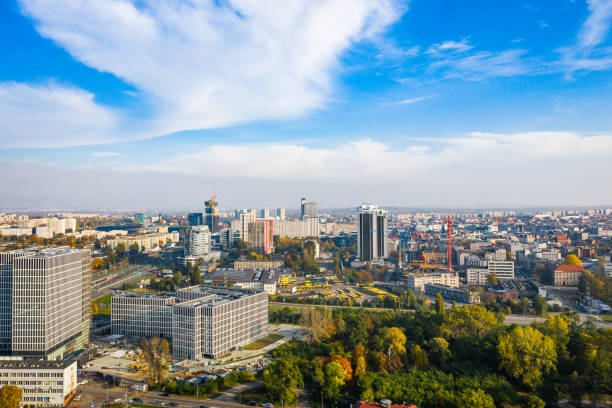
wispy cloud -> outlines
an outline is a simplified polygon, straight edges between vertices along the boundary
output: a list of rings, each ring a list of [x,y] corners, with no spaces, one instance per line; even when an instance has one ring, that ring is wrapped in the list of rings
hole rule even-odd
[[[62,47],[79,61],[102,72],[108,72],[133,86],[152,108],[154,115],[146,132],[150,137],[178,131],[234,125],[260,119],[291,118],[325,106],[333,91],[335,75],[341,65],[341,54],[357,42],[378,39],[388,26],[396,21],[407,8],[404,0],[326,0],[313,2],[309,0],[252,2],[246,1],[218,2],[180,0],[169,2],[127,0],[97,1],[49,0],[19,0],[24,12],[33,18],[40,33]],[[123,137],[132,137],[124,132]]]
[[[92,155],[90,156],[103,158],[108,157],[113,157],[120,156],[120,153],[116,152],[108,151],[102,151],[98,152],[94,152],[90,154]]]
[[[467,40],[464,39],[458,42],[456,41],[446,41],[438,44],[434,44],[430,46],[426,52],[428,54],[435,55],[439,55],[445,53],[461,53],[469,50],[473,48],[473,46],[469,44]]]
[[[570,77],[575,71],[592,71],[603,70],[612,68],[612,47],[600,47],[609,31],[612,18],[612,0],[588,0],[589,15],[579,31],[576,44],[572,46],[561,48],[557,51],[561,54],[560,64]]]
[[[117,124],[117,113],[99,105],[94,101],[94,94],[78,89],[51,83],[45,84],[24,84],[12,82],[0,82],[0,148],[23,147],[54,147],[78,144],[98,144],[113,140]]]
[[[498,77],[509,77],[531,73],[533,68],[523,57],[528,51],[520,49],[512,49],[497,52],[481,51],[471,54],[463,55],[465,54],[449,56],[435,60],[429,66],[429,70],[435,72],[442,71],[445,78],[459,78],[471,81],[478,81]]]
[[[439,96],[434,94],[435,95],[431,95],[413,98],[404,99],[397,102],[395,103],[400,104],[413,104],[421,101],[428,100]]]

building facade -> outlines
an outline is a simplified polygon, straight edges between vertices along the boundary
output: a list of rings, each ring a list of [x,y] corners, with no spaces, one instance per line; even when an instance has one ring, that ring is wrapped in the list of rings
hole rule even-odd
[[[89,250],[64,247],[48,248],[38,247],[0,253],[0,290],[3,296],[0,309],[0,341],[3,353],[18,356],[54,359],[88,346],[89,341],[90,313],[90,289],[91,273],[90,266],[91,258]]]
[[[162,336],[172,340],[172,353],[175,358],[198,360],[206,357],[217,358],[230,352],[233,348],[250,343],[268,334],[268,293],[261,292],[221,289],[200,286],[178,289],[175,296],[128,293],[114,295],[111,302],[112,333],[140,337]]]
[[[186,231],[185,237],[184,252],[185,257],[192,257],[196,258],[205,257],[211,252],[211,234],[207,225],[201,225],[197,226],[191,226]]]
[[[295,238],[314,237],[318,237],[320,233],[319,220],[317,217],[307,217],[301,220],[274,220],[274,235],[277,235],[282,238]]]
[[[373,204],[363,204],[359,209],[358,220],[358,228],[357,257],[362,261],[372,261],[386,258],[388,254],[387,221],[387,213]]]
[[[77,360],[52,361],[30,360],[1,360],[0,365],[0,388],[6,385],[17,386],[23,390],[23,396],[21,402],[21,406],[48,407],[62,407],[68,404],[77,391]]]
[[[307,198],[302,198],[301,201],[301,218],[304,219],[308,217],[315,218],[319,217],[318,216],[317,202],[309,202],[305,199]]]
[[[204,224],[204,220],[203,213],[199,212],[188,213],[188,222],[190,226],[199,226]]]
[[[459,278],[457,273],[439,272],[435,273],[411,274],[406,276],[406,282],[408,287],[416,293],[422,293],[425,289],[425,285],[430,284],[441,285],[449,287],[459,287]]]
[[[579,281],[580,276],[587,270],[581,266],[575,265],[560,265],[554,272],[554,286],[577,286]]]
[[[156,336],[172,339],[172,308],[176,302],[176,297],[174,296],[159,294],[145,294],[126,292],[112,296],[111,301],[111,330],[113,334],[122,334],[137,337],[152,337]]]
[[[272,220],[259,220],[248,223],[248,233],[247,246],[248,248],[265,254],[269,254],[273,252],[274,246],[273,236],[274,234],[274,225]]]

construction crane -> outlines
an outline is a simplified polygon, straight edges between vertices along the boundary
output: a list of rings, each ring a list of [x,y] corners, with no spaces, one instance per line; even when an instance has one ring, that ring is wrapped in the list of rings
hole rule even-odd
[[[448,268],[448,272],[451,273],[453,272],[452,263],[452,240],[451,236],[452,232],[452,226],[453,222],[449,215],[446,219],[442,220],[447,223],[447,229],[448,239],[447,250]]]

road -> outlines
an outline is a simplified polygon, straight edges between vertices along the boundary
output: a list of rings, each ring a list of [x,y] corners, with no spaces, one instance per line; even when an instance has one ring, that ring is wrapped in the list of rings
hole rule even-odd
[[[297,309],[320,307],[346,309],[352,309],[372,311],[395,311],[395,309],[387,308],[374,308],[354,306],[319,305],[307,304],[280,303],[278,302],[269,302],[269,306],[282,307],[289,307]],[[527,325],[533,322],[541,322],[545,321],[546,317],[529,315],[526,316],[520,315],[505,315],[505,324],[511,325],[509,324]],[[602,328],[612,328],[612,323],[605,322],[601,320],[595,321],[591,319],[596,326]],[[583,313],[578,313],[580,320],[583,324],[587,319],[587,315]],[[408,310],[402,309],[401,312],[414,312],[414,310]]]
[[[127,393],[127,400],[137,397],[141,399],[143,405],[162,406],[155,401],[163,401],[168,408],[170,402],[174,402],[178,404],[177,408],[197,408],[203,405],[209,408],[216,407],[220,408],[243,407],[248,407],[248,405],[240,404],[232,400],[233,393],[228,390],[217,395],[216,398],[203,399],[198,399],[194,397],[171,395],[167,397],[163,397],[159,392],[135,392],[131,389]],[[122,403],[125,401],[126,393],[126,389],[117,387],[106,389],[104,384],[95,382],[79,386],[81,397],[80,401],[72,401],[68,406],[74,408],[89,408],[92,401],[96,408],[107,401],[112,402],[120,399]],[[242,386],[234,392],[243,391],[248,387]]]

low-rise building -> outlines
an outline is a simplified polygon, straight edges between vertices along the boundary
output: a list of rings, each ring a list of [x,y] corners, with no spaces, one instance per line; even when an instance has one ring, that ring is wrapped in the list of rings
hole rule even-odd
[[[432,284],[425,284],[425,294],[432,296],[436,296],[439,292],[443,298],[450,301],[454,301],[462,303],[471,304],[476,304],[480,303],[480,299],[478,295],[472,293],[465,289],[456,288],[452,288],[447,286]]]
[[[235,260],[233,265],[234,269],[262,269],[279,268],[284,265],[284,260],[280,259],[264,260],[256,260],[240,259]]]
[[[587,269],[577,265],[560,265],[554,272],[554,286],[577,286],[580,277]]]
[[[459,287],[459,279],[457,273],[440,272],[436,273],[410,274],[406,276],[407,286],[416,293],[422,293],[425,289],[425,285],[430,284],[442,285],[450,287]]]
[[[6,385],[17,386],[23,390],[23,396],[21,402],[21,406],[46,407],[62,407],[67,405],[75,394],[77,389],[77,364],[76,360],[47,361],[43,360],[0,360],[0,388]]]

